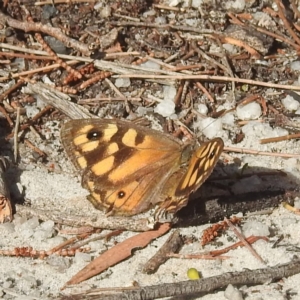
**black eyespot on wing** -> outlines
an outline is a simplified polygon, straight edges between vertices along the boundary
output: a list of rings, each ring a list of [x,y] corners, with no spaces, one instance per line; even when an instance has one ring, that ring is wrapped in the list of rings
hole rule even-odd
[[[99,131],[95,129],[91,129],[87,134],[86,136],[88,140],[92,141],[99,140],[102,136],[103,135],[102,132]]]
[[[118,198],[121,199],[125,197],[126,193],[123,191],[119,191],[118,194]]]
[[[209,156],[209,159],[213,159],[216,153],[214,152],[216,151],[212,151]]]

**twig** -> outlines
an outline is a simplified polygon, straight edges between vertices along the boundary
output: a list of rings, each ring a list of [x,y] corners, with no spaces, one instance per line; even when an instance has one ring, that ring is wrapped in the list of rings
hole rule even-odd
[[[160,249],[157,252],[144,266],[142,271],[147,274],[151,274],[156,272],[160,265],[161,265],[167,261],[170,258],[166,255],[171,252],[175,253],[176,252],[181,248],[183,244],[183,240],[179,233],[179,230],[175,230],[170,236]]]
[[[251,149],[242,148],[234,147],[224,147],[224,151],[235,152],[241,153],[246,154],[244,153],[255,155],[260,155],[271,156],[287,158],[300,158],[300,154],[294,154],[282,153],[268,152]]]
[[[287,263],[272,267],[254,270],[247,270],[239,272],[230,272],[220,275],[207,278],[203,278],[199,280],[192,280],[174,283],[165,283],[151,286],[135,287],[131,290],[125,289],[121,291],[116,288],[113,289],[108,293],[95,292],[98,290],[91,290],[84,293],[70,295],[61,297],[60,300],[81,299],[89,300],[94,299],[111,300],[129,299],[132,300],[146,300],[178,296],[182,299],[188,296],[203,295],[225,287],[229,284],[236,285],[255,285],[268,283],[274,281],[300,273],[300,258]],[[115,294],[111,293],[115,290]]]
[[[299,139],[300,138],[300,134],[298,133],[296,134],[292,134],[278,137],[272,138],[261,139],[260,142],[261,144],[265,144],[274,142],[278,142],[286,140],[297,139]]]
[[[132,217],[130,218],[130,222],[128,221],[128,217],[119,217],[115,216],[111,217],[106,217],[104,213],[97,211],[96,214],[91,214],[88,216],[75,215],[65,214],[60,211],[36,209],[19,205],[16,205],[17,212],[21,214],[29,214],[35,216],[44,221],[49,220],[53,220],[55,223],[67,225],[74,227],[90,226],[96,228],[101,228],[110,229],[114,230],[121,229],[132,231],[147,231],[153,229],[154,225],[153,223],[149,222],[149,220],[145,218],[140,218],[140,219]]]
[[[31,32],[29,31],[38,32],[42,32],[47,34],[56,38],[66,45],[68,47],[76,49],[82,53],[87,56],[91,56],[91,52],[86,44],[82,43],[78,41],[68,37],[64,34],[62,32],[59,28],[54,28],[47,25],[45,25],[41,23],[34,23],[23,21],[19,21],[12,18],[6,15],[1,11],[0,12],[0,16],[1,22],[6,23],[10,26],[24,31],[25,32]]]
[[[243,242],[242,241],[238,241],[240,242],[234,243],[234,244],[230,246],[219,250],[215,250],[209,251],[209,254],[215,256],[217,256],[226,253],[231,250],[236,248],[245,246]],[[268,242],[268,238],[264,236],[251,236],[245,239],[249,244],[253,244],[255,242],[260,239],[264,240],[267,242]]]
[[[17,110],[17,115],[15,123],[14,132],[14,161],[17,162],[18,152],[18,133],[20,122],[20,107],[18,107]]]
[[[272,88],[280,89],[295,90],[300,91],[300,86],[288,85],[278,84],[253,80],[240,78],[235,78],[223,76],[198,75],[187,75],[183,74],[169,75],[148,75],[144,74],[130,73],[132,74],[116,75],[112,77],[117,78],[129,78],[152,79],[158,79],[181,80],[189,80],[189,79],[193,80],[216,81],[226,82],[228,81],[242,83],[252,85],[262,86]]]
[[[71,102],[69,96],[54,89],[53,89],[46,85],[41,83],[36,83],[34,84],[28,83],[24,90],[25,93],[36,95],[39,95],[40,99],[48,105],[50,105],[54,107],[71,118],[75,119],[86,118],[91,118],[96,116],[91,114],[82,107]]]
[[[261,257],[255,250],[251,245],[246,239],[241,232],[239,232],[233,224],[225,217],[225,221],[227,224],[237,236],[243,244],[253,255],[255,257],[261,262],[265,264],[264,260]]]
[[[278,14],[284,25],[289,33],[297,44],[300,45],[300,40],[299,38],[293,30],[290,25],[287,19],[286,18],[284,13],[282,7],[283,4],[279,0],[275,0],[275,2],[277,6],[278,10]],[[299,49],[300,48],[296,49],[299,50]]]

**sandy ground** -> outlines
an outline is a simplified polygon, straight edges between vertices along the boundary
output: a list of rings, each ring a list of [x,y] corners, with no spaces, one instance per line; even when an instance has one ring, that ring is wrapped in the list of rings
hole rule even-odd
[[[141,270],[144,264],[166,240],[170,233],[154,241],[144,249],[137,250],[131,258],[84,282],[75,287],[60,291],[61,286],[95,257],[118,242],[137,233],[125,232],[107,242],[100,240],[90,243],[91,253],[79,253],[72,257],[61,257],[53,255],[43,260],[39,259],[0,256],[0,294],[5,299],[37,299],[56,298],[60,293],[68,294],[94,288],[131,286],[135,280],[142,286],[187,280],[187,269],[192,267],[198,269],[204,278],[229,272],[240,271],[244,269],[256,269],[288,262],[298,255],[300,244],[299,216],[295,215],[279,206],[270,214],[255,215],[245,219],[241,226],[243,233],[247,236],[252,234],[269,236],[269,242],[261,240],[252,245],[266,263],[265,265],[252,256],[246,248],[240,248],[230,251],[227,255],[231,257],[226,260],[198,260],[170,259],[153,275],[142,274]],[[45,165],[37,163],[34,167],[24,164],[22,170],[18,169],[20,182],[16,186],[14,182],[17,168],[8,173],[15,198],[18,192],[23,192],[27,203],[34,207],[50,210],[58,210],[65,213],[87,215],[95,209],[85,198],[88,192],[81,188],[79,178],[75,176],[74,168],[61,151],[59,140],[53,147],[57,154],[50,163],[56,164],[55,172],[50,172]],[[71,236],[58,233],[53,222],[38,222],[36,217],[27,219],[16,214],[13,223],[0,225],[1,241],[1,249],[11,249],[18,247],[30,246],[38,250],[49,250]],[[285,180],[280,177],[265,178],[256,175],[236,181],[233,188],[238,193],[249,190],[258,190],[266,188],[282,186],[289,189],[296,188],[299,175],[299,161],[293,158],[286,159],[264,156],[242,155],[233,155],[239,157],[243,164],[248,163],[250,169],[261,168],[268,170],[280,170],[289,172]],[[300,299],[299,286],[300,274],[276,282],[253,287],[241,287],[240,292],[244,299],[289,299]],[[194,237],[196,242],[184,246],[180,253],[194,253],[223,248],[238,240],[233,232],[229,230],[217,239],[217,243],[213,243],[202,248],[199,242],[203,230],[210,225],[184,228],[180,228],[180,234]],[[296,153],[300,145],[298,141],[283,142],[281,152]],[[227,299],[222,290],[217,293],[207,295],[200,299]],[[273,249],[273,243],[282,235],[284,239]],[[249,139],[245,139],[244,144],[250,143]],[[230,171],[230,163],[226,168]]]

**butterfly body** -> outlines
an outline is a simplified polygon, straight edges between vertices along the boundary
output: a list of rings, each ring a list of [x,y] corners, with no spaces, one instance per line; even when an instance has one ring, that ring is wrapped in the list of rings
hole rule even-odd
[[[162,211],[174,213],[187,203],[189,195],[199,187],[211,173],[223,148],[223,141],[218,138],[203,144],[194,153],[190,144],[184,144],[178,139],[158,131],[140,126],[128,121],[99,119],[81,119],[79,120],[72,120],[63,125],[61,136],[63,145],[68,155],[76,167],[82,172],[82,185],[90,191],[89,199],[97,209],[106,210],[108,214],[125,215],[134,215],[145,211],[152,207],[158,205]]]

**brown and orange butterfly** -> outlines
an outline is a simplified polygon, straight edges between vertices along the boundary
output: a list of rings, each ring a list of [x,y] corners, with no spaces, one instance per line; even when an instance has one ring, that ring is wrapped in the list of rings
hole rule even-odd
[[[154,206],[158,205],[159,211],[165,213],[174,213],[187,204],[189,195],[200,187],[211,173],[216,164],[224,146],[222,139],[216,138],[204,143],[195,151],[192,144],[184,143],[178,139],[161,132],[137,125],[131,122],[111,119],[81,119],[69,121],[63,125],[61,136],[63,145],[69,157],[82,174],[82,186],[90,191],[89,199],[97,209],[105,210],[109,215],[134,215],[145,211]]]

